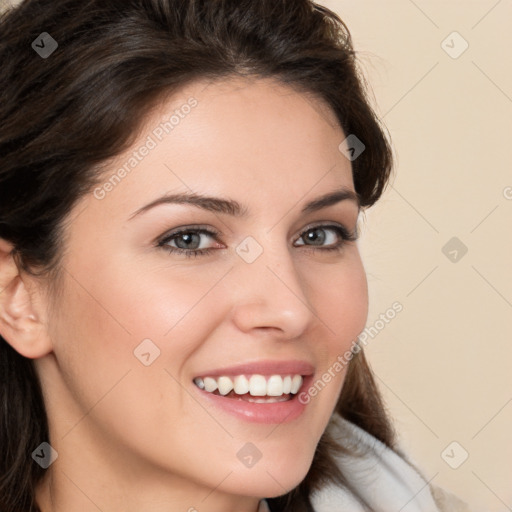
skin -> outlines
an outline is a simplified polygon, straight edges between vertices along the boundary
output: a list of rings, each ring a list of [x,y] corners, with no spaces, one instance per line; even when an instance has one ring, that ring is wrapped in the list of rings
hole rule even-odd
[[[199,104],[101,201],[89,192],[70,212],[60,292],[48,298],[45,283],[18,272],[5,241],[0,241],[1,296],[0,332],[19,353],[33,359],[42,384],[50,428],[50,443],[59,454],[36,493],[42,512],[81,511],[165,512],[257,512],[259,498],[283,495],[301,482],[311,465],[315,448],[329,421],[342,388],[345,370],[340,372],[310,401],[301,417],[283,425],[249,423],[192,399],[193,378],[209,369],[265,359],[298,359],[312,361],[317,379],[346,351],[365,326],[368,310],[367,281],[356,242],[346,242],[341,251],[316,251],[300,236],[311,223],[342,224],[350,231],[356,228],[359,210],[355,202],[346,200],[305,216],[299,210],[309,201],[341,187],[354,191],[350,161],[337,149],[345,135],[324,103],[270,80],[246,80],[238,78],[209,83],[195,82],[151,112],[134,146],[108,166],[106,180],[142,145],[154,128],[193,95]],[[251,212],[245,219],[204,211],[190,205],[162,205],[128,220],[133,212],[164,194],[190,191],[237,200]],[[201,234],[201,248],[213,248],[209,255],[189,258],[155,247],[155,240],[174,229],[194,224],[223,233],[217,239]],[[160,356],[148,367],[134,356],[133,350],[147,337],[160,349]],[[261,245],[263,253],[249,265],[234,250],[249,235]],[[254,443],[263,456],[252,468],[245,467],[235,455],[246,442]],[[338,243],[339,235],[325,228],[323,247]],[[175,238],[172,246],[185,247],[183,239]]]

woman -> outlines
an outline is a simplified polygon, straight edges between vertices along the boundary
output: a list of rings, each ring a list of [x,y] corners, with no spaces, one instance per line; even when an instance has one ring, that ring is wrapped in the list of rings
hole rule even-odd
[[[347,27],[331,11],[305,0],[100,0],[29,0],[2,16],[0,45],[2,102],[0,108],[0,298],[1,430],[0,509],[12,512],[77,510],[222,512],[358,510],[456,510],[455,499],[428,484],[401,452],[358,338],[365,325],[368,309],[367,282],[356,242],[359,214],[379,199],[391,175],[391,148],[367,100]]]

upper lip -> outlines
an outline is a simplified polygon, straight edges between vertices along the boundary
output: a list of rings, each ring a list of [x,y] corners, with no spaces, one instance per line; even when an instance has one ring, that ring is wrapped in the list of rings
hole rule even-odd
[[[315,369],[313,365],[306,361],[296,360],[262,360],[259,361],[244,363],[227,367],[208,370],[200,373],[197,377],[204,377],[208,376],[215,377],[232,375],[253,374],[258,374],[266,376],[275,375],[300,375],[305,376],[312,375]]]

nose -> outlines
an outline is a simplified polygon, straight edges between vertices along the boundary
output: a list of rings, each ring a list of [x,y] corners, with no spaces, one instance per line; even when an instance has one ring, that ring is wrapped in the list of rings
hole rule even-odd
[[[291,339],[298,338],[315,320],[319,321],[317,313],[314,309],[307,291],[312,282],[307,282],[303,273],[296,265],[291,254],[284,245],[270,249],[265,247],[262,253],[251,264],[239,257],[232,274],[229,293],[233,304],[232,313],[233,321],[240,330],[247,333],[253,330],[272,331],[272,336],[276,336],[282,339]]]

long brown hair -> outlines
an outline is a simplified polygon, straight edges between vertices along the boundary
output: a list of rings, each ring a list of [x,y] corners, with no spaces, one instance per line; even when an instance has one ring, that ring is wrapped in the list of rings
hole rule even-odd
[[[62,227],[73,205],[98,182],[100,165],[129,148],[152,104],[197,79],[220,79],[232,76],[271,77],[298,90],[314,94],[333,110],[345,134],[355,134],[365,145],[365,150],[352,163],[354,185],[363,209],[372,206],[382,194],[392,171],[392,152],[387,137],[368,100],[368,87],[358,65],[348,28],[335,13],[308,0],[25,0],[18,7],[5,12],[0,18],[0,237],[14,244],[14,256],[21,271],[48,278],[50,285],[60,276],[59,258],[63,250]],[[40,385],[31,360],[19,355],[4,339],[0,337],[0,511],[5,512],[36,512],[35,489],[45,472],[29,456],[42,440],[49,440],[48,425]],[[336,411],[395,450],[394,431],[362,349],[352,358]],[[311,510],[310,494],[330,481],[351,488],[347,480],[336,465],[332,454],[347,451],[324,432],[307,476],[293,491],[268,501],[273,511],[296,512]],[[42,57],[31,44],[45,31],[59,44],[52,54]]]

